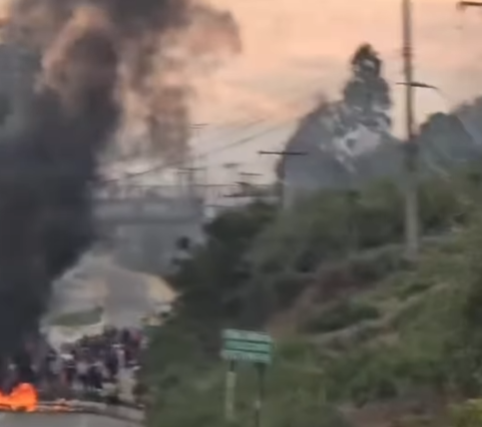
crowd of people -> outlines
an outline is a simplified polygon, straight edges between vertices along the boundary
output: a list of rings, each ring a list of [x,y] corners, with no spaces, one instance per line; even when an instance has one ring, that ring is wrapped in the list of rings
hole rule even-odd
[[[39,391],[50,396],[63,397],[94,395],[117,400],[122,391],[122,379],[131,377],[133,384],[140,361],[140,355],[145,341],[140,331],[129,329],[106,328],[99,336],[85,336],[73,343],[62,345],[59,350],[47,345],[39,358],[38,351],[35,357],[28,357],[28,361],[18,358],[10,363],[11,377],[22,377],[23,381],[35,383]]]

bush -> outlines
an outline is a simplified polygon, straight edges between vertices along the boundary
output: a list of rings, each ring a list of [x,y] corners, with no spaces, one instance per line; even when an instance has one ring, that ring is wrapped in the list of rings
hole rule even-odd
[[[278,278],[274,286],[276,287],[277,291],[277,305],[276,309],[284,309],[288,308],[295,302],[298,297],[306,287],[306,280],[300,280],[300,278],[288,275],[283,275]]]
[[[272,423],[276,427],[350,427],[349,423],[338,410],[334,406],[318,402],[313,402],[313,399],[303,399],[303,401],[297,404],[291,404],[286,406],[283,411],[280,411],[278,415],[279,419]]]
[[[380,317],[380,312],[376,307],[369,305],[360,303],[356,303],[348,301],[344,301],[333,305],[331,308],[324,311],[314,318],[311,319],[306,322],[303,328],[304,331],[314,333],[325,333],[332,332],[343,329],[363,321],[376,319]]]
[[[411,282],[397,290],[396,294],[400,299],[405,300],[413,296],[424,292],[432,287],[434,284],[427,281],[418,280],[414,280],[416,281]]]
[[[452,343],[461,316],[460,301],[468,277],[474,287],[472,330],[480,324],[480,312],[474,313],[482,298],[481,275],[466,272],[467,244],[460,250],[451,246],[427,256],[426,245],[419,264],[409,266],[403,262],[401,247],[403,224],[400,191],[391,183],[378,183],[355,194],[346,192],[323,192],[296,209],[274,215],[270,206],[252,206],[222,215],[207,226],[207,245],[193,251],[193,259],[183,264],[173,280],[183,294],[173,317],[153,338],[143,379],[149,388],[152,405],[151,425],[189,426],[209,425],[214,427],[223,423],[221,402],[224,384],[224,365],[218,360],[220,330],[226,327],[245,327],[244,315],[258,327],[271,316],[290,306],[306,285],[313,285],[312,307],[319,302],[326,308],[302,323],[304,332],[319,334],[340,331],[355,325],[362,326],[329,336],[316,337],[296,335],[296,341],[287,346],[280,337],[275,350],[275,361],[268,371],[265,414],[265,427],[344,427],[347,423],[333,407],[339,403],[352,402],[360,403],[408,395],[418,390],[443,390],[444,386],[454,384],[460,369],[455,370]],[[441,185],[431,194],[429,181],[421,199],[424,230],[434,231],[447,230],[452,224],[459,207]],[[238,378],[239,426],[252,421],[252,402],[257,379],[254,375],[244,372]],[[374,284],[389,291],[379,307],[400,310],[400,315],[369,322],[382,317],[378,306],[354,300],[362,285]],[[459,364],[472,374],[466,353],[460,352]],[[349,337],[349,345],[335,347],[324,344],[331,339],[341,341]],[[402,305],[396,297],[404,299],[421,292],[421,297]],[[346,296],[349,285],[352,299],[339,300],[340,296]],[[422,293],[431,285],[434,292]],[[328,306],[326,301],[337,301]]]
[[[453,427],[480,427],[482,424],[482,400],[478,399],[469,401],[461,405],[453,406],[450,416]]]
[[[388,247],[366,254],[362,254],[362,255],[348,260],[347,267],[352,275],[358,279],[362,283],[374,283],[379,281],[397,271],[408,269],[409,265],[404,258],[403,249],[399,247]]]

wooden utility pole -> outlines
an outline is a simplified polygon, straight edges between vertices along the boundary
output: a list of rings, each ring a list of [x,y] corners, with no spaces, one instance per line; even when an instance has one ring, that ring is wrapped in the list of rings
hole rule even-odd
[[[405,195],[405,228],[406,250],[407,258],[414,261],[418,257],[420,242],[419,206],[418,195],[418,144],[415,138],[415,127],[414,94],[416,87],[422,87],[414,80],[413,61],[413,29],[412,0],[402,0],[402,17],[403,63],[405,94],[405,122],[406,140],[404,144]],[[458,8],[462,10],[471,7],[482,7],[482,2],[478,1],[459,1]]]
[[[419,250],[419,214],[418,191],[418,148],[415,136],[414,88],[413,71],[413,46],[412,17],[412,0],[402,0],[402,44],[404,81],[405,91],[405,125],[406,139],[403,146],[404,156],[405,188],[405,227],[406,255],[408,259],[412,261],[416,260]]]

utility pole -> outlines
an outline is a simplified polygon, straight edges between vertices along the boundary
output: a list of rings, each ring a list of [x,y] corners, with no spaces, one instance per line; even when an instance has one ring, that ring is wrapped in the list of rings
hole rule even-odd
[[[259,151],[258,153],[261,155],[274,155],[282,157],[279,170],[277,193],[277,197],[281,210],[285,205],[285,190],[286,168],[286,157],[291,156],[302,156],[307,154],[306,152],[298,151],[292,151],[285,150],[281,151]]]
[[[258,363],[256,366],[258,381],[258,393],[257,398],[255,402],[255,420],[254,427],[262,427],[262,413],[264,404],[265,394],[265,385],[266,365],[262,363]]]
[[[420,236],[418,188],[418,144],[415,138],[415,125],[414,98],[415,88],[420,87],[430,87],[413,80],[413,29],[412,0],[402,0],[402,18],[403,60],[404,82],[402,83],[405,88],[405,112],[406,140],[404,144],[405,195],[405,226],[406,254],[408,259],[414,261],[418,255],[420,243]],[[482,2],[476,1],[459,1],[458,8],[462,10],[469,7],[482,7]]]
[[[414,88],[413,81],[413,61],[412,0],[402,0],[402,40],[403,66],[405,93],[405,125],[406,139],[403,146],[404,156],[405,188],[405,225],[406,255],[409,260],[415,261],[418,255],[419,249],[419,215],[418,192],[418,147],[415,138]]]

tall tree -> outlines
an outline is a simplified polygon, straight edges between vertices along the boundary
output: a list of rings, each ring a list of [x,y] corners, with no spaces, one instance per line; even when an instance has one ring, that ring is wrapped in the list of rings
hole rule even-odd
[[[391,126],[390,111],[392,104],[389,86],[383,75],[383,63],[378,54],[370,44],[363,44],[356,49],[349,62],[350,74],[348,79],[341,89],[341,99],[333,102],[323,100],[308,114],[300,122],[296,130],[287,143],[287,149],[302,151],[310,155],[283,158],[279,163],[284,162],[284,181],[288,183],[286,193],[293,196],[287,198],[294,200],[297,195],[321,188],[344,188],[351,187],[365,179],[371,179],[393,173],[393,162],[397,162],[398,156],[393,148],[394,139],[391,135]],[[384,161],[380,162],[372,154],[381,149]]]
[[[388,135],[391,126],[390,111],[392,103],[389,86],[383,75],[383,63],[378,54],[370,44],[364,44],[357,48],[350,61],[351,75],[343,89],[343,107],[344,113],[340,124],[344,133],[355,130],[361,126],[382,135]]]

